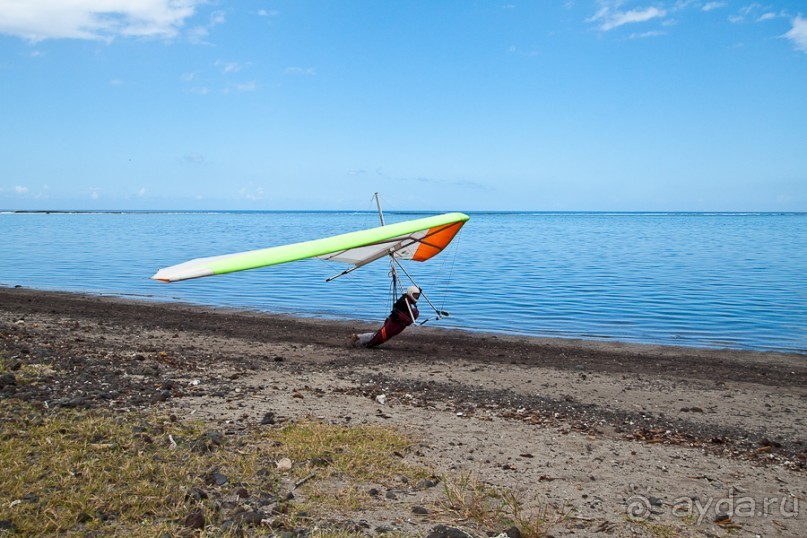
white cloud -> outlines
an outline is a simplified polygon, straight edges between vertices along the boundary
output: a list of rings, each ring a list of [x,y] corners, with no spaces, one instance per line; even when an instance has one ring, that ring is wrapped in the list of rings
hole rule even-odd
[[[236,83],[230,84],[222,91],[226,95],[236,92],[242,93],[245,92],[250,92],[258,90],[259,86],[256,81],[251,81],[243,83]]]
[[[766,19],[768,15],[765,13],[760,14],[764,7],[757,3],[751,3],[739,9],[735,15],[729,16],[728,20],[733,23],[738,24],[744,23],[749,20],[752,20],[758,22]]]
[[[201,45],[208,44],[206,40],[210,33],[208,28],[201,26],[200,26],[189,29],[187,33],[189,41],[194,44]]]
[[[251,200],[255,201],[264,199],[265,195],[264,189],[261,187],[254,187],[250,186],[239,189],[238,196],[241,199]]]
[[[605,31],[609,31],[627,24],[646,22],[658,18],[664,18],[667,14],[667,10],[656,7],[641,8],[624,11],[619,8],[624,3],[620,0],[613,1],[615,2],[604,3],[598,12],[587,21],[592,22],[598,22],[600,30]]]
[[[40,187],[32,189],[27,186],[21,185],[17,185],[13,187],[6,187],[0,186],[0,194],[6,193],[13,194],[21,198],[38,200],[41,199],[45,199],[49,197],[49,186],[45,184]]]
[[[226,21],[226,14],[222,11],[217,11],[212,13],[209,20],[209,26],[212,27],[218,25],[224,24]]]
[[[316,72],[314,68],[289,67],[285,69],[285,74],[291,75],[295,75],[312,76],[316,75]]]
[[[603,26],[607,29],[611,29],[625,24],[643,22],[666,16],[666,11],[655,7],[652,7],[639,10],[632,10],[625,12],[614,14],[610,21],[607,21]]]
[[[782,37],[789,39],[797,50],[807,53],[807,19],[800,16],[797,16],[792,22],[792,28]]]
[[[118,36],[168,38],[175,37],[187,19],[194,15],[196,6],[205,0],[0,0],[0,34],[12,35],[35,42],[47,39],[72,39],[109,40]]]
[[[727,5],[726,2],[709,2],[705,4],[702,8],[703,11],[710,11],[724,7]]]
[[[224,74],[236,73],[242,70],[244,66],[250,64],[242,64],[238,62],[228,62],[217,60],[214,65],[222,70]]]
[[[207,24],[193,27],[187,30],[188,39],[191,43],[199,45],[208,45],[207,39],[211,30],[216,26],[226,23],[226,14],[222,11],[216,11],[210,15],[209,19]],[[200,2],[205,0],[195,0]]]
[[[629,39],[643,39],[662,36],[667,34],[666,32],[658,31],[647,31],[649,32],[638,33],[634,33],[629,36]]]
[[[244,83],[236,84],[234,87],[236,91],[243,92],[247,92],[254,91],[258,89],[258,84],[254,81]]]

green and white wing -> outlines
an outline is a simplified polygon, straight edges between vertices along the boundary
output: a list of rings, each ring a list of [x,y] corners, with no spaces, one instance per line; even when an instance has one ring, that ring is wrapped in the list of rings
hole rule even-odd
[[[220,256],[200,258],[159,270],[151,279],[167,282],[172,282],[240,271],[290,262],[314,257],[348,263],[358,267],[389,255],[404,259],[425,261],[442,251],[451,241],[469,217],[462,213],[448,213],[439,215],[298,243]]]

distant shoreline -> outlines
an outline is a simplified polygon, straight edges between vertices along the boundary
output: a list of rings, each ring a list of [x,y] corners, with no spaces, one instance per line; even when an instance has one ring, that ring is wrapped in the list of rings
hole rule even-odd
[[[301,213],[324,214],[358,213],[377,214],[376,210],[359,209],[200,209],[0,209],[0,214],[203,214],[238,213],[249,214],[272,213]],[[570,210],[566,211],[534,210],[497,211],[489,210],[466,210],[461,211],[470,215],[552,215],[637,216],[670,215],[709,216],[807,216],[807,211],[646,211]],[[384,210],[385,214],[396,215],[425,215],[453,211],[447,208],[432,210]]]

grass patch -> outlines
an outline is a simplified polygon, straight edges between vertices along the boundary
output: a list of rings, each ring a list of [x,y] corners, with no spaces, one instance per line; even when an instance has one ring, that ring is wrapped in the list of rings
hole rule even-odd
[[[337,426],[307,419],[275,428],[254,428],[238,432],[210,431],[211,424],[181,421],[153,413],[54,408],[0,396],[0,536],[125,536],[134,538],[160,536],[237,536],[243,527],[263,527],[257,533],[305,528],[313,538],[352,538],[367,534],[349,523],[366,509],[401,510],[400,518],[411,518],[409,504],[392,505],[380,495],[369,493],[370,487],[406,488],[435,477],[433,469],[406,462],[415,440],[396,429],[374,426]],[[525,503],[510,489],[492,487],[468,475],[442,478],[444,491],[434,503],[428,520],[478,525],[480,529],[518,527],[525,538],[545,536],[548,528],[564,519],[564,510],[547,503]],[[34,383],[55,374],[49,367],[0,358],[0,374],[11,374],[15,385]]]
[[[10,375],[14,377],[14,384],[19,385],[27,385],[43,377],[52,375],[56,372],[48,364],[28,364],[21,361],[13,360],[0,356],[0,375]]]
[[[178,443],[198,435],[201,427],[195,424],[178,424],[162,421],[145,422],[138,418],[133,424],[130,417],[70,411],[47,413],[12,400],[0,400],[0,520],[6,521],[24,535],[43,535],[74,532],[83,533],[111,526],[135,536],[153,535],[155,528],[168,531],[176,520],[186,516],[185,494],[199,479],[200,471],[209,467],[208,458],[189,449],[174,449],[170,439]]]
[[[389,485],[402,482],[411,483],[433,476],[433,471],[424,467],[407,464],[403,456],[412,447],[412,439],[393,429],[374,426],[350,427],[332,425],[309,421],[301,421],[271,432],[263,437],[262,449],[268,458],[277,461],[288,458],[292,465],[289,475],[298,483],[306,481],[302,489],[308,498],[304,506],[306,511],[335,512],[346,516],[374,502],[367,492],[369,485]]]
[[[550,528],[568,519],[572,511],[564,505],[558,506],[544,499],[526,501],[509,488],[498,487],[487,484],[470,474],[466,474],[456,478],[449,477],[444,481],[445,499],[439,505],[439,509],[456,514],[459,518],[472,521],[483,527],[498,528],[517,527],[524,538],[534,538],[546,536]]]
[[[430,476],[431,472],[424,468],[414,467],[406,464],[403,457],[413,443],[410,438],[393,429],[373,426],[351,427],[339,426],[307,421],[301,421],[269,433],[264,449],[269,457],[279,459],[285,457],[290,459],[297,475],[315,472],[319,478],[342,477],[352,481],[385,483],[402,476],[414,480]]]
[[[395,430],[372,427],[344,427],[304,421],[278,429],[260,429],[233,436],[207,431],[203,423],[173,421],[166,417],[91,411],[37,409],[20,401],[0,399],[0,523],[26,536],[83,535],[97,531],[105,535],[148,536],[189,533],[187,518],[194,511],[201,513],[206,530],[221,536],[236,532],[238,525],[259,526],[264,516],[279,528],[296,525],[300,508],[287,501],[288,493],[300,485],[315,502],[305,502],[306,522],[336,509],[355,510],[361,503],[362,483],[384,483],[404,476],[414,480],[431,474],[427,469],[407,465],[401,457],[412,441]],[[317,497],[335,481],[346,485],[340,495]],[[321,529],[316,536],[347,536],[351,532]],[[288,458],[291,468],[278,467],[278,462]],[[244,512],[258,514],[258,519],[243,519]]]

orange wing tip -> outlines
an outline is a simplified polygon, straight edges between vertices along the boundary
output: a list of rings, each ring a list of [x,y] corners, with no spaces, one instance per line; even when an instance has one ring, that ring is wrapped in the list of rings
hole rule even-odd
[[[447,225],[433,228],[429,230],[412,258],[413,260],[423,262],[438,254],[447,247],[447,245],[451,242],[465,222],[464,220]]]

